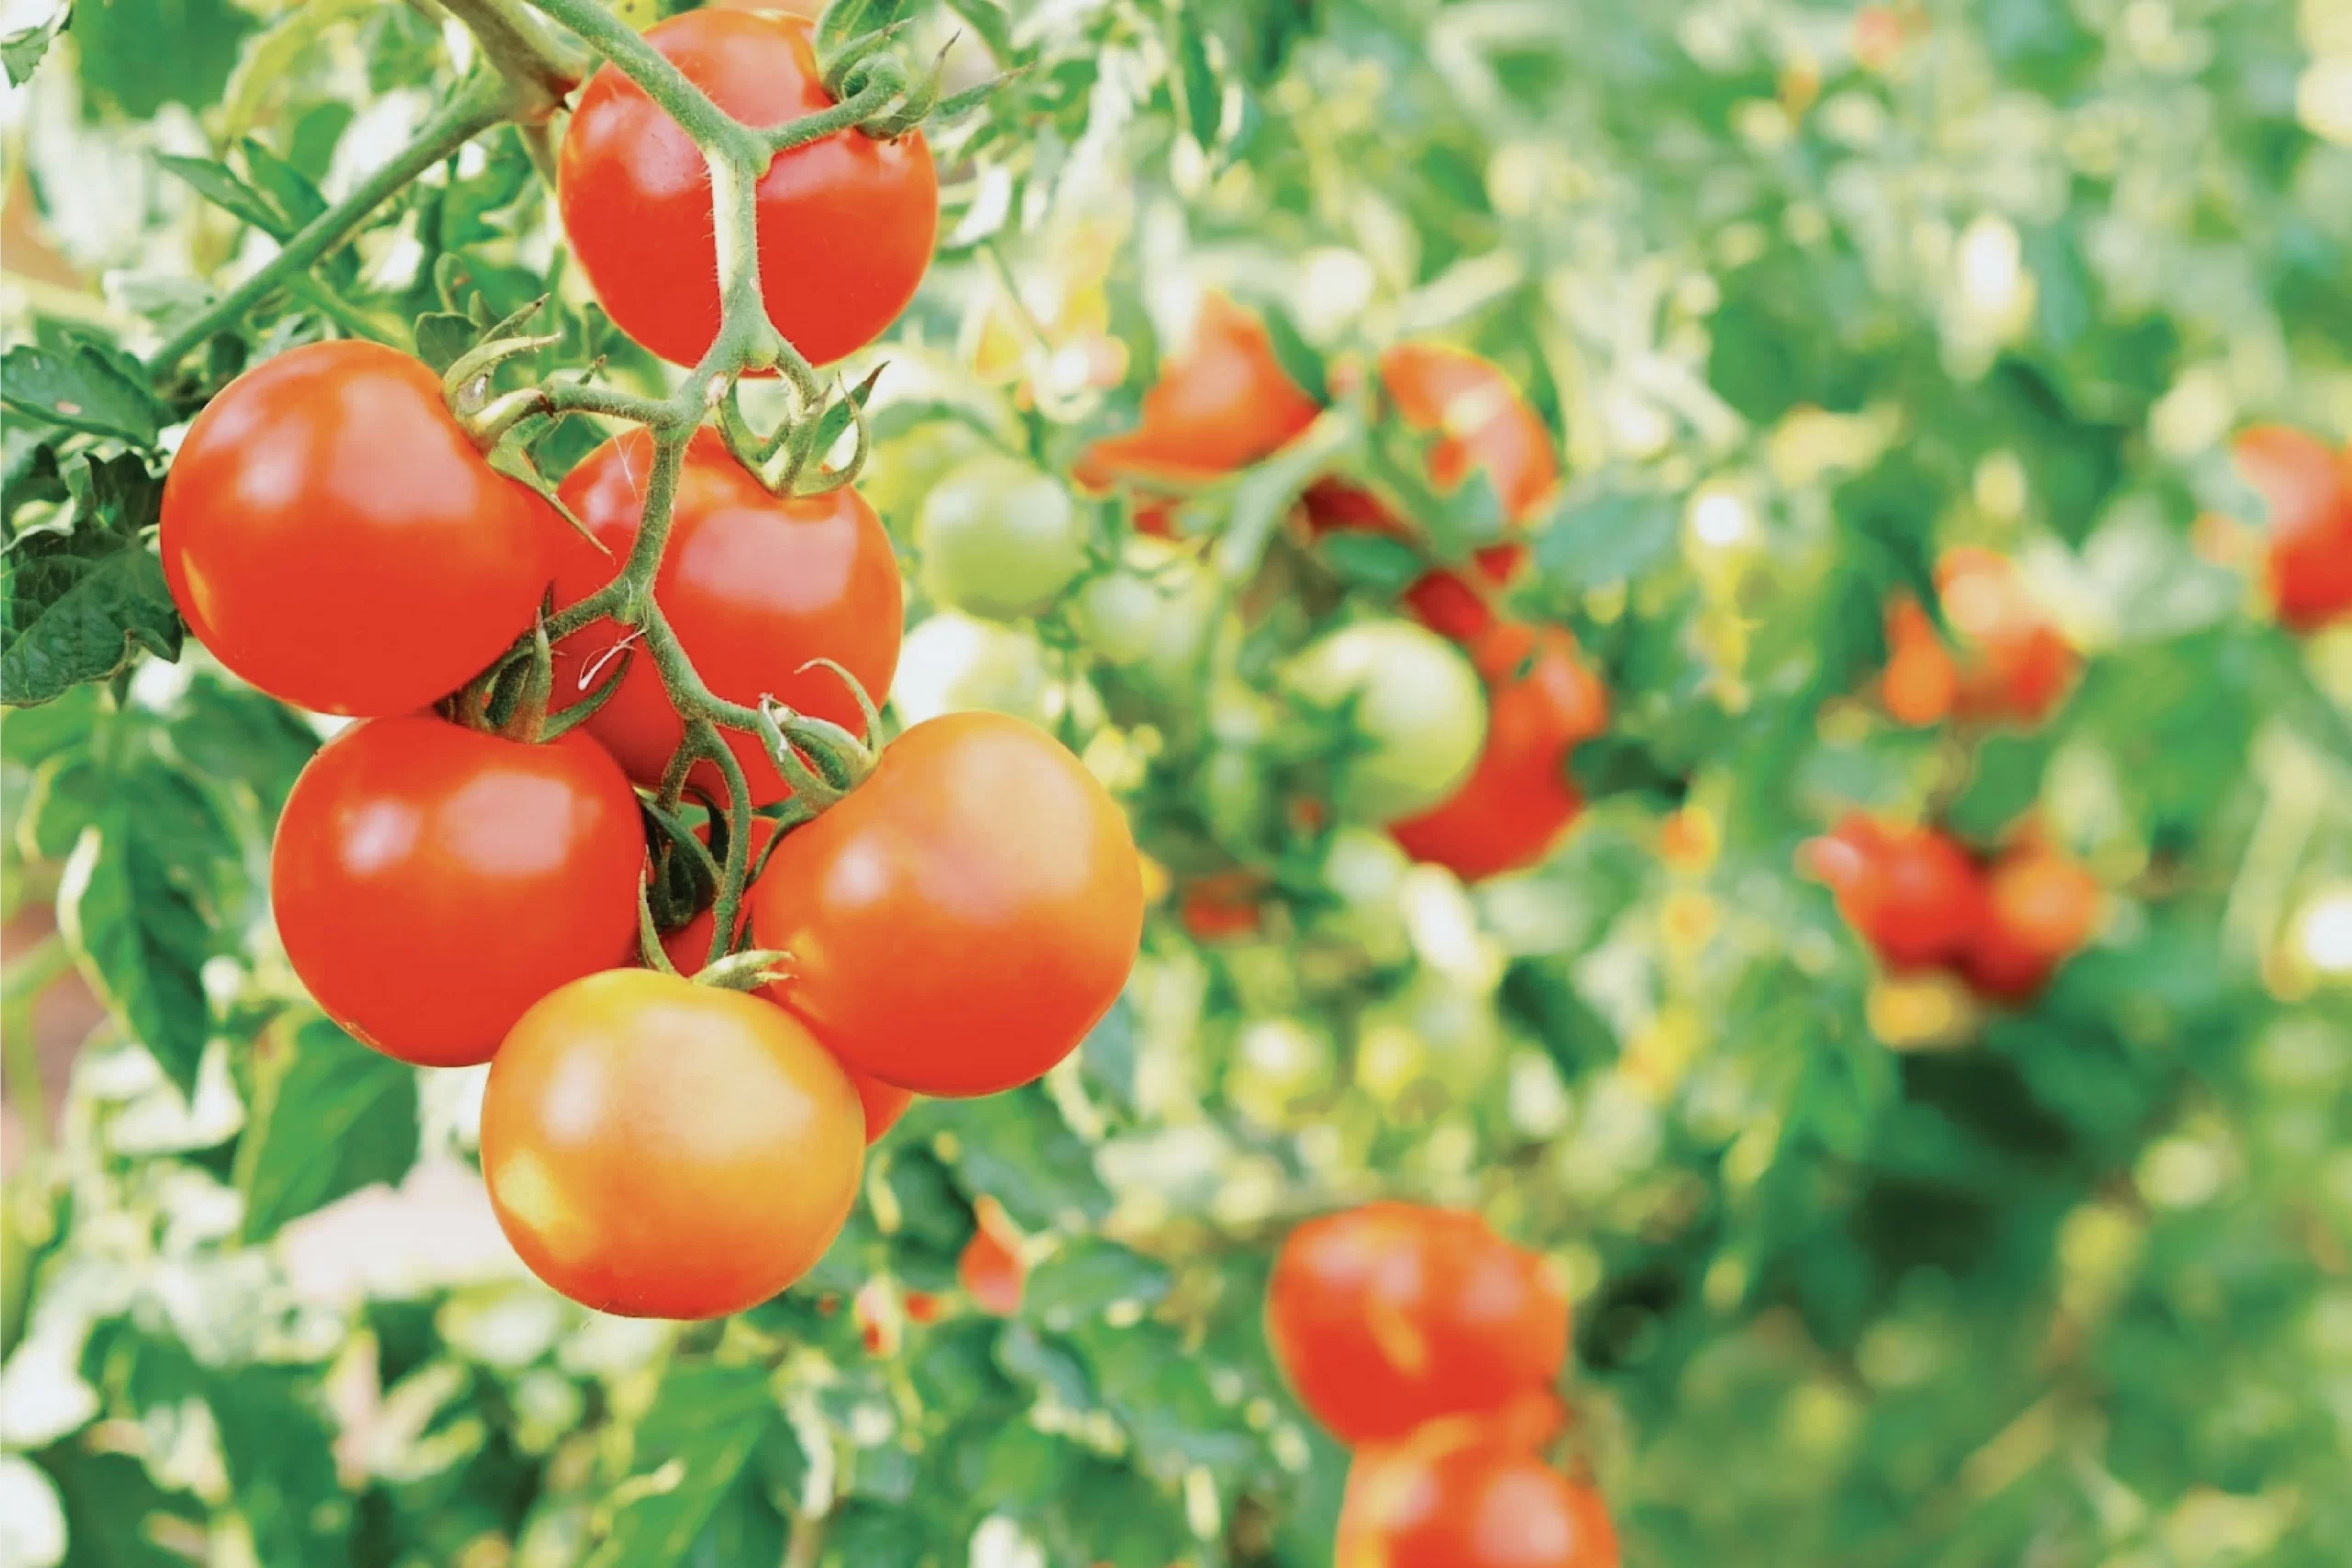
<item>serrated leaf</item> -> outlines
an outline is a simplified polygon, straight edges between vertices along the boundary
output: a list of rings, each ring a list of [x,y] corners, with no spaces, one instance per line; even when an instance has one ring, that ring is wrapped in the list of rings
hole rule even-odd
[[[599,1568],[673,1568],[686,1554],[743,1472],[759,1442],[785,1419],[769,1389],[767,1372],[761,1366],[729,1366],[707,1363],[674,1364],[665,1375],[652,1406],[636,1430],[632,1475],[674,1483],[633,1497],[615,1513],[612,1536],[592,1561]]]
[[[209,1009],[201,980],[202,965],[215,949],[211,930],[194,897],[171,878],[165,861],[141,831],[131,805],[124,801],[85,829],[64,867],[58,897],[59,924],[86,978],[126,1035],[147,1049],[184,1094],[192,1094],[199,1061],[210,1032]]]
[[[143,536],[160,513],[161,484],[140,459],[127,455],[106,460],[80,459],[66,468],[62,478],[76,505],[70,525],[14,532],[0,553],[0,700],[17,707],[48,702],[76,684],[107,679],[125,667],[140,648],[171,661],[177,660],[186,633],[157,556]]]
[[[0,357],[0,403],[22,415],[52,425],[115,438],[143,448],[153,446],[164,413],[144,386],[123,369],[123,360],[96,344],[84,342],[60,353],[20,344]]]
[[[419,1139],[416,1069],[364,1046],[324,1018],[300,1022],[281,1020],[256,1053],[259,1074],[248,1126],[236,1154],[236,1184],[246,1199],[242,1237],[248,1243],[265,1241],[288,1222],[372,1183],[397,1184],[417,1158]]]
[[[451,312],[431,312],[417,317],[413,327],[413,337],[417,355],[437,373],[445,372],[476,344],[480,331],[468,316]]]
[[[69,6],[60,4],[49,20],[0,36],[0,63],[12,85],[21,86],[28,82],[45,56],[51,43],[66,27],[71,14]]]
[[[222,164],[209,160],[167,154],[156,154],[158,164],[210,201],[262,232],[282,241],[293,229],[262,195]]]

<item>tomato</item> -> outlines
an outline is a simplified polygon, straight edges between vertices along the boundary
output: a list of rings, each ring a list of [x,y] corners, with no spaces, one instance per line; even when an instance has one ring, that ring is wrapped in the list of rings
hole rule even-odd
[[[864,1111],[866,1141],[869,1146],[879,1140],[902,1116],[913,1099],[912,1094],[845,1068]],[[715,910],[706,908],[684,926],[662,937],[663,950],[673,968],[691,977],[708,963],[715,926]],[[775,834],[775,824],[764,818],[754,818],[749,833],[751,864],[754,865]],[[748,902],[738,918],[738,932],[748,923]]]
[[[1948,551],[1937,565],[1939,597],[1967,657],[1961,671],[1953,706],[1962,716],[2032,724],[2044,720],[2064,698],[2078,669],[2079,658],[2033,600],[2016,563],[1984,550],[1962,547]]]
[[[1487,703],[1475,670],[1458,650],[1430,631],[1402,621],[1374,620],[1347,626],[1311,643],[1284,671],[1283,681],[1292,695],[1312,708],[1347,710],[1353,745],[1340,761],[1332,802],[1359,821],[1391,822],[1428,810],[1444,800],[1468,777],[1480,754],[1487,727]]]
[[[1261,903],[1269,889],[1263,874],[1244,869],[1205,874],[1187,882],[1178,895],[1178,917],[1189,934],[1203,942],[1255,935],[1263,924]]]
[[[1445,1423],[1397,1446],[1360,1451],[1351,1466],[1335,1544],[1334,1568],[1618,1568],[1620,1550],[1603,1502],[1591,1488],[1571,1483],[1525,1448],[1474,1430]]]
[[[1020,1238],[1000,1203],[993,1198],[983,1196],[974,1204],[978,1228],[958,1258],[957,1279],[975,1305],[985,1314],[1009,1317],[1019,1313],[1025,1289],[1026,1266],[1021,1252]]]
[[[2089,942],[2098,923],[2101,900],[2099,886],[2086,869],[2046,845],[2028,840],[2006,852],[1990,870],[1986,918],[1962,958],[1962,972],[1972,987],[1983,996],[2000,1001],[2022,1002],[2040,993],[2062,962]]]
[[[689,136],[629,80],[608,64],[590,78],[574,109],[559,157],[559,197],[564,231],[598,298],[621,331],[653,353],[678,365],[696,364],[714,342],[721,320],[716,259],[697,240],[714,231],[713,197],[707,164]],[[938,218],[937,173],[919,130],[886,142],[848,129],[776,155],[757,187],[759,269],[770,320],[813,365],[828,364],[874,341],[912,299],[930,260]],[[644,38],[724,110],[749,126],[767,129],[835,106],[821,82],[808,20],[782,15],[703,10],[670,18],[649,30]]]
[[[1890,826],[1855,814],[1809,848],[1812,869],[1830,886],[1846,919],[1889,967],[1901,972],[1959,961],[1989,919],[1984,873],[1962,847],[1935,828]]]
[[[1068,491],[1055,479],[1009,456],[989,453],[956,467],[931,491],[921,507],[914,534],[925,590],[937,604],[995,620],[1014,620],[1039,615],[1053,605],[1087,563],[1088,525]]]
[[[1320,408],[1283,370],[1262,321],[1222,294],[1204,297],[1190,345],[1161,362],[1158,381],[1143,396],[1138,424],[1133,431],[1098,442],[1087,451],[1075,470],[1080,482],[1099,489],[1121,479],[1195,486],[1255,463],[1279,449],[1312,424]]]
[[[925,498],[946,475],[970,459],[1002,450],[988,436],[962,420],[940,417],[876,444],[857,479],[857,488],[893,530],[910,531]]]
[[[164,483],[159,544],[171,594],[192,630],[226,667],[275,697],[322,712],[368,717],[413,712],[447,696],[496,660],[530,625],[550,576],[551,507],[525,487],[492,471],[444,405],[438,379],[422,362],[369,342],[325,342],[292,349],[245,372],[211,401],[191,424]]]
[[[755,943],[790,954],[790,975],[771,991],[852,1068],[921,1094],[968,1098],[1031,1082],[1069,1054],[1117,998],[1138,953],[1143,909],[1140,866],[1118,804],[1076,758],[1036,727],[998,714],[959,714],[916,724],[886,749],[873,773],[814,821],[783,839],[752,897]]]
[[[1958,702],[1960,681],[1958,666],[1926,612],[1915,600],[1901,598],[1889,606],[1885,622],[1890,658],[1881,682],[1881,700],[1890,717],[1907,727],[1927,727],[1948,718]]]
[[[918,624],[907,637],[894,695],[897,713],[910,725],[955,712],[994,711],[1041,724],[1046,721],[1050,682],[1041,644],[1031,630],[978,619],[951,611],[938,613]]]
[[[1536,1258],[1509,1244],[1472,1213],[1381,1201],[1306,1222],[1291,1232],[1275,1261],[1266,1307],[1270,1348],[1303,1405],[1337,1438],[1350,1445],[1393,1439],[1440,1417],[1489,1412],[1556,1379],[1567,1357],[1569,1312],[1565,1293]]]
[[[1069,604],[1068,615],[1072,630],[1085,646],[1106,663],[1118,667],[1136,664],[1150,655],[1156,637],[1157,623],[1163,603],[1161,592],[1153,583],[1126,570],[1114,570],[1098,575],[1083,584]]]
[[[673,525],[652,593],[698,673],[717,695],[750,705],[767,694],[803,713],[858,729],[863,724],[854,695],[834,671],[803,667],[822,657],[849,669],[878,705],[888,694],[899,653],[903,592],[888,534],[853,489],[795,500],[775,497],[732,457],[715,431],[697,430],[685,455],[675,495]],[[639,525],[653,442],[644,431],[632,429],[595,450],[565,480],[559,493],[610,555],[566,529],[555,583],[559,606],[578,603],[609,582],[625,563]],[[620,687],[586,725],[639,784],[657,786],[684,737],[684,728],[649,655],[639,649]],[[563,640],[557,653],[557,707],[574,705],[638,639],[614,621],[601,619]],[[754,806],[781,800],[789,790],[755,736],[729,730],[725,739],[743,765]],[[694,781],[715,796],[724,793],[718,770],[705,762]]]
[[[1429,454],[1428,480],[1441,493],[1459,486],[1474,472],[1483,472],[1494,488],[1506,523],[1522,525],[1536,517],[1555,493],[1561,478],[1550,432],[1502,370],[1478,355],[1432,344],[1414,342],[1396,345],[1382,355],[1377,365],[1383,391],[1408,428],[1438,434]],[[1380,497],[1340,479],[1323,479],[1309,488],[1303,499],[1304,514],[1311,534],[1362,529],[1409,539],[1419,536],[1419,526],[1396,514]],[[1417,617],[1442,635],[1466,640],[1491,625],[1486,592],[1469,576],[1436,570],[1407,589],[1403,602]],[[1525,558],[1524,546],[1502,542],[1476,551],[1477,574],[1494,586],[1508,584]]]
[[[799,1022],[763,999],[637,968],[594,975],[549,994],[518,1021],[493,1060],[481,1107],[481,1161],[498,1222],[527,1266],[552,1288],[590,1308],[631,1316],[697,1319],[742,1311],[788,1288],[821,1257],[845,1221],[858,1190],[865,1145],[862,1114],[849,1078]]]
[[[2298,632],[2313,632],[2352,609],[2352,458],[2301,431],[2272,426],[2251,429],[2238,437],[2233,450],[2240,470],[2267,502],[2269,513],[2269,541],[2266,570],[2267,589],[2281,622]]]
[[[424,716],[368,719],[336,735],[306,766],[287,799],[273,847],[270,895],[286,954],[321,1008],[357,1039],[400,1060],[445,1067],[487,1061],[524,1010],[558,986],[628,960],[637,943],[637,908],[646,847],[637,799],[620,771],[594,741],[577,732],[548,745],[526,746]]]
[[[1445,865],[1467,882],[1536,864],[1545,857],[1581,810],[1582,800],[1568,773],[1568,758],[1575,746],[1600,734],[1608,723],[1608,692],[1581,661],[1576,640],[1566,629],[1503,622],[1480,638],[1473,652],[1487,683],[1489,719],[1485,745],[1474,771],[1459,788],[1433,810],[1392,825],[1392,835],[1416,859]]]

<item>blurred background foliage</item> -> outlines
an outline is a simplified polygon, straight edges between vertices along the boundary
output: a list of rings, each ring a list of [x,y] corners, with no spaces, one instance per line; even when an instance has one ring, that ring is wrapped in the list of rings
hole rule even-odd
[[[952,457],[993,442],[1066,471],[1089,441],[1122,427],[1210,288],[1268,314],[1304,365],[1430,335],[1486,353],[1523,386],[1560,441],[1570,484],[1540,532],[1522,607],[1571,626],[1607,676],[1616,721],[1576,759],[1591,808],[1549,864],[1471,889],[1364,832],[1266,828],[1252,765],[1266,669],[1306,632],[1305,601],[1375,578],[1278,527],[1300,475],[1212,486],[1186,513],[1212,544],[1148,615],[1153,650],[1114,668],[1069,613],[1011,629],[916,612],[898,713],[992,705],[1052,721],[1127,794],[1168,896],[1126,999],[1071,1066],[1017,1095],[917,1109],[877,1153],[853,1226],[810,1283],[736,1321],[688,1328],[595,1318],[529,1281],[495,1233],[471,1161],[479,1074],[418,1075],[357,1049],[302,1007],[260,901],[267,827],[316,730],[186,653],[6,718],[7,1123],[0,1553],[11,1564],[732,1564],[782,1562],[792,1520],[820,1517],[796,1563],[1325,1563],[1346,1457],[1309,1432],[1268,1364],[1258,1314],[1270,1252],[1293,1219],[1382,1194],[1474,1204],[1563,1269],[1578,1302],[1577,1438],[1638,1564],[2342,1564],[2352,1537],[2352,634],[2291,638],[2256,590],[2262,509],[2230,470],[2229,436],[2256,420],[2352,432],[2352,7],[2335,0],[1040,0],[916,5],[910,47],[1029,66],[989,113],[936,138],[949,176],[942,261],[884,359],[868,491],[899,532]],[[139,353],[399,142],[458,76],[463,43],[413,7],[345,0],[83,0],[34,73],[60,6],[8,6],[4,308],[11,339],[104,383],[72,344]],[[652,377],[568,271],[521,136],[505,130],[436,172],[181,385],[92,402],[10,367],[7,516],[43,503],[136,530],[140,487],[43,489],[39,461],[155,453],[238,358],[331,329],[405,343],[418,315],[509,310],[557,282],[555,368],[608,353],[616,378]],[[2030,814],[2104,889],[2098,939],[2023,1008],[1879,974],[1796,851],[1852,807],[1991,840]],[[1898,726],[1871,701],[1892,597],[1933,599],[1936,559],[1962,544],[2009,556],[2086,666],[2056,716],[2032,729]],[[1271,864],[1262,905],[1206,942],[1176,915],[1196,876]]]

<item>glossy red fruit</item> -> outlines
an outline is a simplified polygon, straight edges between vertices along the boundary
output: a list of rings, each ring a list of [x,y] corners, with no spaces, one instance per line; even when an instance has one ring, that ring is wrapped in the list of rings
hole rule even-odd
[[[594,740],[576,732],[548,745],[524,746],[427,716],[369,719],[337,735],[307,765],[289,794],[272,850],[271,897],[287,956],[322,1009],[359,1040],[402,1061],[447,1067],[488,1061],[521,1014],[546,994],[581,976],[628,962],[637,943],[637,905],[646,848],[637,798],[617,767]]]
[[[2249,430],[2238,437],[2233,450],[2241,472],[2268,505],[2269,537],[2266,571],[2267,588],[2280,621],[2298,632],[2315,632],[2352,609],[2352,457],[2305,433],[2286,427],[2267,426]]]
[[[1608,722],[1609,694],[1583,661],[1574,637],[1563,628],[1506,622],[1483,634],[1471,650],[1489,694],[1489,720],[1485,746],[1473,773],[1453,795],[1429,813],[1391,825],[1390,833],[1416,859],[1446,866],[1466,881],[1475,881],[1539,863],[1578,816],[1583,802],[1569,775],[1569,756],[1577,745],[1601,733]]]
[[[845,1067],[864,1112],[867,1145],[876,1143],[903,1115],[914,1098],[913,1094]],[[662,937],[663,950],[673,967],[689,977],[708,965],[716,923],[714,910],[706,908],[683,927]],[[754,818],[748,835],[750,864],[756,869],[765,847],[774,839],[775,824],[764,818]],[[739,934],[749,919],[749,899],[744,900],[737,923]]]
[[[684,130],[609,64],[592,76],[574,108],[560,157],[559,200],[566,233],[599,299],[620,329],[654,354],[679,365],[695,365],[711,345],[720,322],[711,182],[703,156]],[[875,340],[910,301],[930,261],[938,219],[938,187],[932,156],[919,130],[886,142],[848,129],[776,155],[757,187],[759,266],[769,319],[812,364],[826,365]],[[724,110],[746,125],[764,129],[835,107],[822,85],[808,19],[781,14],[704,9],[673,17],[649,29],[645,39]]]
[[[1556,1380],[1568,1354],[1569,1309],[1565,1293],[1537,1258],[1505,1242],[1475,1214],[1382,1201],[1307,1222],[1292,1231],[1276,1260],[1269,1289],[1266,1328],[1274,1356],[1305,1408],[1340,1440],[1350,1444],[1395,1440],[1425,1423],[1450,1416],[1489,1414]]]
[[[1144,396],[1136,429],[1094,444],[1075,468],[1080,482],[1102,489],[1120,480],[1197,485],[1262,460],[1308,428],[1320,408],[1283,370],[1262,321],[1224,296],[1213,293],[1203,299],[1192,344],[1162,364],[1158,380]],[[1138,516],[1137,527],[1150,534],[1167,530]]]
[[[716,432],[704,428],[688,446],[675,495],[672,529],[652,593],[697,672],[717,695],[751,706],[768,694],[798,711],[858,730],[863,722],[853,694],[837,673],[808,661],[827,658],[851,671],[878,706],[888,696],[900,646],[904,591],[888,535],[875,513],[851,488],[797,500],[775,497],[733,458]],[[586,725],[640,785],[657,786],[684,733],[650,657],[615,622],[601,619],[560,642],[556,658],[557,708],[575,705],[610,673],[623,648],[638,648],[621,686]],[[611,554],[606,556],[570,529],[558,551],[558,606],[577,603],[609,582],[624,564],[639,528],[653,443],[642,430],[631,430],[594,451],[562,483],[562,500]],[[725,739],[743,765],[754,806],[780,801],[790,791],[753,735],[728,730]],[[691,780],[717,798],[725,793],[719,770],[703,762]]]
[[[395,716],[429,705],[473,679],[527,629],[549,579],[552,509],[526,488],[494,472],[447,410],[436,376],[420,361],[372,343],[334,341],[294,348],[246,371],[209,403],[190,426],[165,480],[158,545],[172,596],[198,637],[231,670],[275,697],[321,712],[364,716]]]
[[[2007,850],[1989,871],[1985,919],[1962,958],[1962,974],[1978,994],[2001,1002],[2022,1003],[2041,993],[2063,962],[2086,944],[2097,928],[2102,898],[2101,888],[2086,869],[2044,843],[2030,839]]]
[[[1984,874],[1962,845],[1937,829],[1883,823],[1857,814],[1844,819],[1832,833],[1808,845],[1810,869],[1830,887],[1845,918],[1890,969],[1902,972],[1958,963],[1988,918]]]
[[[1453,1423],[1425,1429],[1399,1446],[1362,1450],[1352,1463],[1335,1544],[1334,1568],[1619,1568],[1619,1547],[1603,1502],[1590,1487],[1572,1483],[1527,1449]]]
[[[2016,562],[1984,550],[1962,547],[1946,552],[1937,565],[1938,596],[1964,654],[1953,705],[1962,716],[2030,725],[2045,720],[2063,702],[2079,671],[2080,658],[2034,600]]]
[[[852,1068],[921,1094],[969,1098],[1032,1082],[1074,1050],[1118,997],[1137,955],[1144,910],[1140,867],[1124,813],[1080,761],[1037,727],[995,713],[967,713],[921,722],[888,746],[872,773],[814,820],[783,839],[752,897],[755,944],[789,954],[789,976],[770,990]]]
[[[481,1144],[484,1177],[500,1225],[529,1268],[558,1292],[596,1310],[639,1317],[702,1319],[745,1310],[789,1287],[820,1258],[843,1224],[857,1193],[865,1147],[858,1103],[842,1071],[796,1021],[761,998],[634,968],[594,975],[557,990],[525,1013],[498,1051],[482,1100]]]

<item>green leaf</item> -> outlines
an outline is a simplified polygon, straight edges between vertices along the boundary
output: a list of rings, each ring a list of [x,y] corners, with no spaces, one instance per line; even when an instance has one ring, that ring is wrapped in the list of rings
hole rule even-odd
[[[74,7],[74,55],[85,88],[96,105],[133,118],[149,118],[166,104],[178,103],[198,110],[216,103],[237,63],[244,37],[258,24],[254,17],[232,0],[85,0]]]
[[[1134,1007],[1123,995],[1081,1042],[1080,1060],[1083,1080],[1091,1090],[1124,1114],[1133,1115],[1136,1109],[1136,1083],[1138,1042]]]
[[[258,1556],[264,1562],[325,1562],[347,1560],[353,1517],[337,1473],[334,1450],[334,1428],[328,1421],[317,1384],[305,1369],[243,1365],[210,1376],[205,1397],[216,1422],[228,1475],[241,1513],[252,1529]]]
[[[0,36],[0,64],[11,85],[20,86],[28,81],[57,36],[66,28],[71,15],[70,6],[60,4],[49,20]]]
[[[1119,1306],[1154,1307],[1166,1297],[1174,1283],[1168,1266],[1114,1242],[1093,1238],[1076,1238],[1029,1274],[1024,1292],[1023,1310],[1061,1329]]]
[[[193,1540],[200,1552],[206,1535],[206,1509],[193,1495],[160,1488],[136,1457],[97,1447],[87,1433],[55,1444],[32,1456],[54,1483],[63,1506],[67,1528],[66,1552],[60,1568],[189,1568],[190,1555],[159,1543],[166,1539],[182,1548]]]
[[[1304,392],[1319,404],[1329,402],[1328,374],[1324,359],[1301,334],[1288,311],[1273,300],[1261,300],[1255,303],[1266,329],[1271,348],[1281,368]]]
[[[957,1122],[960,1149],[956,1169],[965,1190],[973,1196],[993,1196],[1024,1229],[1043,1230],[1070,1220],[1096,1221],[1110,1208],[1110,1195],[1093,1170],[1091,1150],[1070,1131],[1045,1088],[1035,1084],[965,1104]]]
[[[1569,502],[1538,535],[1533,547],[1534,558],[1548,583],[1574,594],[1623,582],[1641,575],[1671,556],[1679,529],[1679,508],[1672,498],[1654,494],[1613,493]]]
[[[413,323],[413,336],[418,356],[437,372],[445,372],[478,343],[481,331],[468,316],[452,312],[436,311],[420,315]]]
[[[18,344],[0,358],[0,404],[29,419],[57,426],[119,439],[136,446],[153,446],[164,413],[146,389],[133,363],[92,343],[81,342],[62,352]]]
[[[283,240],[293,229],[271,206],[266,199],[228,167],[215,161],[158,153],[156,162],[211,202],[274,239]]]
[[[198,901],[173,877],[170,863],[143,829],[136,800],[124,798],[85,830],[62,873],[58,900],[59,924],[90,984],[127,1035],[146,1048],[184,1094],[192,1094],[198,1064],[209,1035],[209,1008],[201,979],[202,965],[215,950],[214,937]]]
[[[266,1240],[288,1221],[372,1183],[396,1184],[414,1163],[419,1151],[418,1099],[415,1069],[360,1044],[323,1018],[299,1024],[280,1020],[255,1052],[258,1079],[248,1125],[237,1153],[236,1183],[246,1201],[242,1235],[248,1243]]]
[[[1378,599],[1392,599],[1420,578],[1428,569],[1421,556],[1408,544],[1385,535],[1359,531],[1333,531],[1317,542],[1317,553],[1346,585]]]
[[[1208,53],[1208,39],[1196,16],[1184,12],[1171,12],[1174,51],[1179,69],[1176,100],[1182,123],[1203,151],[1216,149],[1222,115],[1222,92]]]
[[[140,459],[127,455],[105,460],[79,459],[66,468],[63,476],[75,504],[70,525],[11,532],[0,558],[0,701],[20,706],[48,702],[76,684],[107,679],[126,667],[137,649],[176,661],[186,634],[158,558],[143,536],[160,513],[162,486]]]
[[[687,1553],[737,1482],[763,1438],[785,1419],[768,1386],[768,1373],[760,1366],[726,1366],[705,1362],[674,1364],[664,1377],[652,1406],[636,1431],[631,1481],[650,1488],[625,1504],[615,1515],[613,1534],[593,1561],[600,1568],[673,1568]]]
[[[253,187],[267,197],[277,210],[296,230],[327,212],[330,204],[313,181],[254,137],[246,137],[238,144]]]

